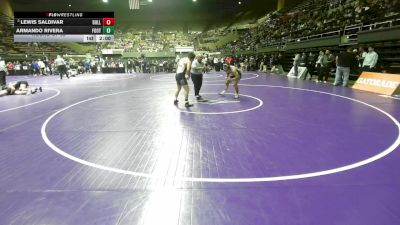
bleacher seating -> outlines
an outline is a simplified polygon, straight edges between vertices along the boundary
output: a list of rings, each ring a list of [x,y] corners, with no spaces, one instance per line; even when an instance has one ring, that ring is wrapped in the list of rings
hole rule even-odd
[[[327,1],[321,0],[309,0],[290,10],[282,12],[276,12],[268,13],[264,21],[255,28],[241,31],[238,39],[226,45],[224,49],[248,50],[252,50],[266,46],[274,42],[285,42],[290,39],[295,40],[307,36],[311,36],[315,34],[325,33],[332,31],[344,29],[346,26],[356,24],[371,24],[380,21],[385,21],[390,19],[399,18],[400,3],[396,1],[387,2],[383,0],[366,1],[340,0],[331,0]],[[307,7],[312,5],[314,7]]]
[[[106,43],[100,44],[101,48],[118,49],[123,49],[129,52],[153,52],[174,51],[175,46],[194,46],[194,34],[185,34],[181,32],[153,32],[152,30],[142,31],[136,31],[130,30],[122,31],[120,30],[115,33],[115,41],[112,43]]]

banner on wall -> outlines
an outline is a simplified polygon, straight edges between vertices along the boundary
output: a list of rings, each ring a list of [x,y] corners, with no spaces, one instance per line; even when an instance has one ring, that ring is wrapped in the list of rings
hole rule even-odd
[[[379,73],[369,72],[363,72],[355,83],[352,88],[355,89],[367,91],[381,94],[388,95],[390,96],[394,94],[398,88],[400,84],[400,75],[392,74]]]

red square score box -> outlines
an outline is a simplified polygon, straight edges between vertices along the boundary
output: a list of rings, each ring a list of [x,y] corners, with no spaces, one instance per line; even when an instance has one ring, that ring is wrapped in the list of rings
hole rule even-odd
[[[103,18],[103,26],[114,26],[115,21],[114,18]]]

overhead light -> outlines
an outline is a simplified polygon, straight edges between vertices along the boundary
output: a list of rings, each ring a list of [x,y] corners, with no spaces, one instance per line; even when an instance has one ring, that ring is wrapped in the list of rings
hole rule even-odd
[[[192,0],[193,2],[197,2],[197,0]]]
[[[148,2],[152,2],[152,0],[148,0]]]
[[[105,3],[108,3],[108,0],[101,0]]]
[[[73,5],[70,4],[67,6],[71,7]]]
[[[238,3],[239,5],[243,3],[241,2],[240,0]]]

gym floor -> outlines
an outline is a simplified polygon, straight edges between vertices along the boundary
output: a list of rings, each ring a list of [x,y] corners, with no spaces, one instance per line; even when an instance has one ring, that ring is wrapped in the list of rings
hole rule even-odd
[[[400,143],[400,100],[342,87],[259,73],[244,73],[240,85],[240,99],[233,99],[233,86],[224,97],[217,94],[223,89],[224,74],[213,72],[205,74],[201,94],[208,102],[196,102],[191,94],[192,108],[185,108],[182,93],[178,106],[173,105],[173,96],[176,88],[174,74],[109,74],[83,75],[61,80],[57,77],[8,77],[6,81],[27,80],[31,86],[43,86],[43,92],[27,96],[7,96],[0,98],[0,224],[9,225],[114,225],[131,224],[150,225],[237,225],[400,225],[400,154],[397,150]]]

